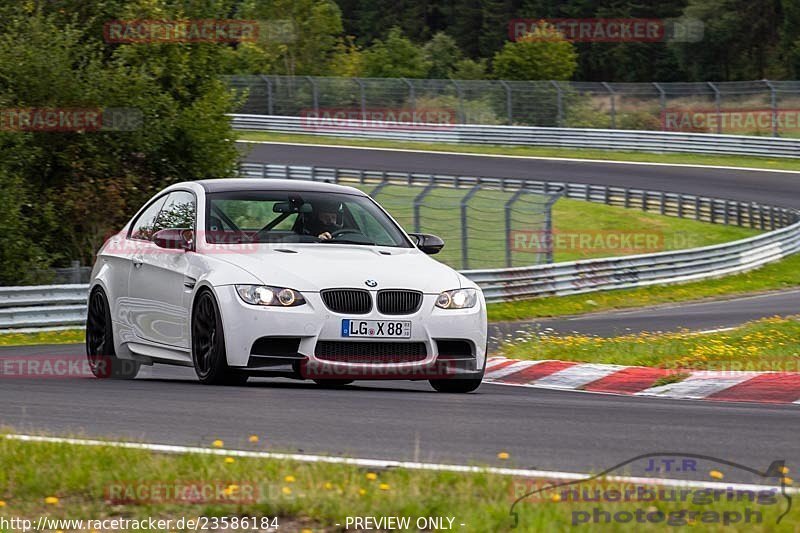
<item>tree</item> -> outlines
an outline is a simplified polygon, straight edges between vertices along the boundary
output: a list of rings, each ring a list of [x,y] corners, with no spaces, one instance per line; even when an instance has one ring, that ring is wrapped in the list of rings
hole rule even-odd
[[[239,17],[263,21],[258,42],[241,47],[242,57],[248,59],[239,69],[241,73],[296,75],[323,75],[328,73],[330,62],[337,51],[343,30],[341,12],[334,0],[245,0],[239,10]]]
[[[577,67],[577,54],[572,43],[568,42],[560,32],[546,24],[540,24],[529,34],[515,42],[507,42],[501,51],[495,54],[493,62],[494,76],[499,79],[518,80],[566,80],[572,77]]]
[[[696,43],[675,43],[673,47],[683,67],[692,79],[697,81],[756,79],[764,78],[777,65],[779,53],[779,32],[781,16],[779,0],[689,0],[684,16],[702,21],[704,25],[704,39]]]
[[[437,79],[446,79],[452,77],[456,65],[462,58],[462,54],[455,41],[452,37],[443,32],[438,32],[423,48],[425,58],[430,65],[427,77]]]
[[[452,78],[458,80],[474,80],[485,79],[487,76],[487,61],[484,59],[474,60],[465,58],[457,62],[454,68]]]
[[[336,47],[335,51],[330,61],[329,70],[330,75],[344,77],[358,77],[363,75],[364,67],[364,57],[362,52],[356,44],[353,37],[349,36],[341,41]]]
[[[24,198],[23,214],[28,213],[30,222],[22,241],[33,250],[38,243],[49,263],[78,259],[90,264],[104,237],[118,230],[149,196],[166,185],[184,180],[233,175],[238,156],[227,114],[236,110],[233,95],[217,77],[227,69],[231,48],[217,43],[122,45],[105,43],[93,33],[86,35],[87,26],[66,21],[63,16],[19,10],[5,19],[0,41],[0,102],[3,108],[55,108],[107,110],[120,109],[120,116],[133,119],[121,129],[106,122],[100,130],[10,132],[13,142],[0,141],[0,173],[15,191],[7,197],[10,206]],[[167,11],[163,2],[144,0],[128,4],[115,18],[131,17],[156,4],[164,10],[164,18],[178,18],[182,12]],[[9,256],[13,246],[3,241],[0,256]],[[208,12],[206,19],[223,15]]]
[[[394,27],[390,31],[385,41],[378,40],[364,52],[364,75],[370,77],[393,77],[422,78],[426,76],[431,66],[424,56],[422,49],[407,38],[399,27]]]

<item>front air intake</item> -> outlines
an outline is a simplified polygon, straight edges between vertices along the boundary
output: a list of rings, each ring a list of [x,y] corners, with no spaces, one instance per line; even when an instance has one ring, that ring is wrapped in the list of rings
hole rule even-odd
[[[363,364],[387,364],[417,362],[424,361],[427,356],[427,350],[425,344],[421,342],[360,342],[338,341],[318,341],[315,350],[315,355],[317,359],[328,361]]]

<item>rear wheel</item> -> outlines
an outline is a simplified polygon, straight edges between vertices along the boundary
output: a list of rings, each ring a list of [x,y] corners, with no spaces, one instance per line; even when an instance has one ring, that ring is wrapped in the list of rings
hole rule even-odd
[[[140,363],[136,361],[118,358],[115,353],[112,324],[109,304],[103,289],[97,287],[91,293],[89,298],[86,327],[86,351],[90,369],[94,376],[98,378],[123,379],[133,379],[139,373]]]
[[[218,306],[212,292],[204,290],[198,295],[192,314],[192,357],[195,370],[201,383],[213,385],[241,385],[247,381],[249,375],[234,371],[228,366],[222,321]]]

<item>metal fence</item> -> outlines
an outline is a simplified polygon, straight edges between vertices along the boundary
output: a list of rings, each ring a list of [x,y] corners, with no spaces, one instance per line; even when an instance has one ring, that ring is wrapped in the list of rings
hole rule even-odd
[[[793,209],[763,205],[755,202],[748,202],[661,191],[603,185],[500,177],[432,175],[431,174],[306,166],[293,166],[257,163],[242,163],[239,170],[242,176],[257,178],[283,178],[322,181],[352,185],[374,185],[389,184],[427,186],[433,184],[447,187],[468,188],[479,186],[507,192],[524,191],[540,195],[562,195],[567,198],[658,213],[658,214],[707,222],[766,230],[778,229],[800,221],[800,214]],[[499,215],[501,211],[495,205],[495,213]]]
[[[248,114],[324,117],[336,113],[361,113],[366,117],[405,110],[442,112],[447,122],[458,124],[503,125],[613,129],[780,136],[800,136],[800,81],[782,81],[631,83],[481,80],[448,80],[372,78],[295,77],[262,75],[227,77],[228,83],[246,97],[241,113]]]
[[[545,189],[505,186],[498,180],[413,173],[242,163],[239,170],[243,176],[262,178],[284,178],[326,181],[354,186],[364,191],[377,200],[408,231],[432,233],[442,237],[448,244],[436,258],[456,269],[508,267],[548,263],[553,261],[552,247],[542,246],[526,250],[514,248],[509,236],[516,232],[543,237],[552,234],[552,206],[564,192],[563,186],[552,185]]]
[[[377,127],[359,120],[338,120],[333,123],[310,122],[301,117],[266,115],[231,115],[233,129],[249,131],[266,131],[299,134],[311,134],[351,138],[498,145],[543,146],[568,148],[635,151],[663,153],[692,153],[791,158],[800,157],[800,139],[788,139],[768,137],[667,132],[644,132],[629,130],[588,129],[535,127],[522,126],[456,125],[444,127],[438,124],[426,124],[386,123]]]

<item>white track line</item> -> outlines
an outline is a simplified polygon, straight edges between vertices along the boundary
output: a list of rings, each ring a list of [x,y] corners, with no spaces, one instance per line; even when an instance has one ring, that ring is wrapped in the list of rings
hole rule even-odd
[[[756,372],[736,372],[694,371],[691,376],[681,382],[655,387],[636,393],[637,396],[653,396],[669,398],[692,399],[702,399],[751,379],[760,374]]]
[[[274,141],[241,140],[235,142],[250,144],[261,144],[299,146],[309,146],[363,150],[400,152],[413,153],[427,153],[443,155],[457,155],[477,157],[503,158],[590,163],[629,165],[678,167],[708,169],[737,170],[759,172],[768,172],[792,174],[800,174],[800,171],[732,166],[652,162],[573,158],[500,154],[486,154],[471,152],[462,152],[406,149],[402,148],[392,148],[334,144],[314,143],[298,143]],[[560,148],[548,146],[536,147],[541,148]]]
[[[702,335],[718,333],[723,332],[732,331],[739,328],[732,326],[730,327],[723,327],[712,329],[697,331],[692,334],[698,335]]]
[[[625,366],[604,364],[580,364],[556,372],[547,376],[540,378],[532,383],[533,387],[564,389],[578,389],[587,384],[617,372],[626,368]]]
[[[485,473],[557,480],[574,480],[591,479],[592,475],[567,472],[444,464],[386,460],[351,458],[327,456],[203,448],[172,445],[51,437],[16,434],[6,434],[5,439],[27,442],[55,443],[85,446],[105,446],[119,448],[143,450],[164,453],[186,454],[191,453],[207,455],[288,460],[316,463],[344,464],[353,466],[379,468],[403,468],[417,470],[444,471],[462,473]],[[746,484],[617,476],[608,476],[603,479],[620,482],[648,484],[660,486],[743,490],[761,490],[765,488],[781,488],[775,485]],[[787,493],[800,493],[800,489],[785,488]]]

